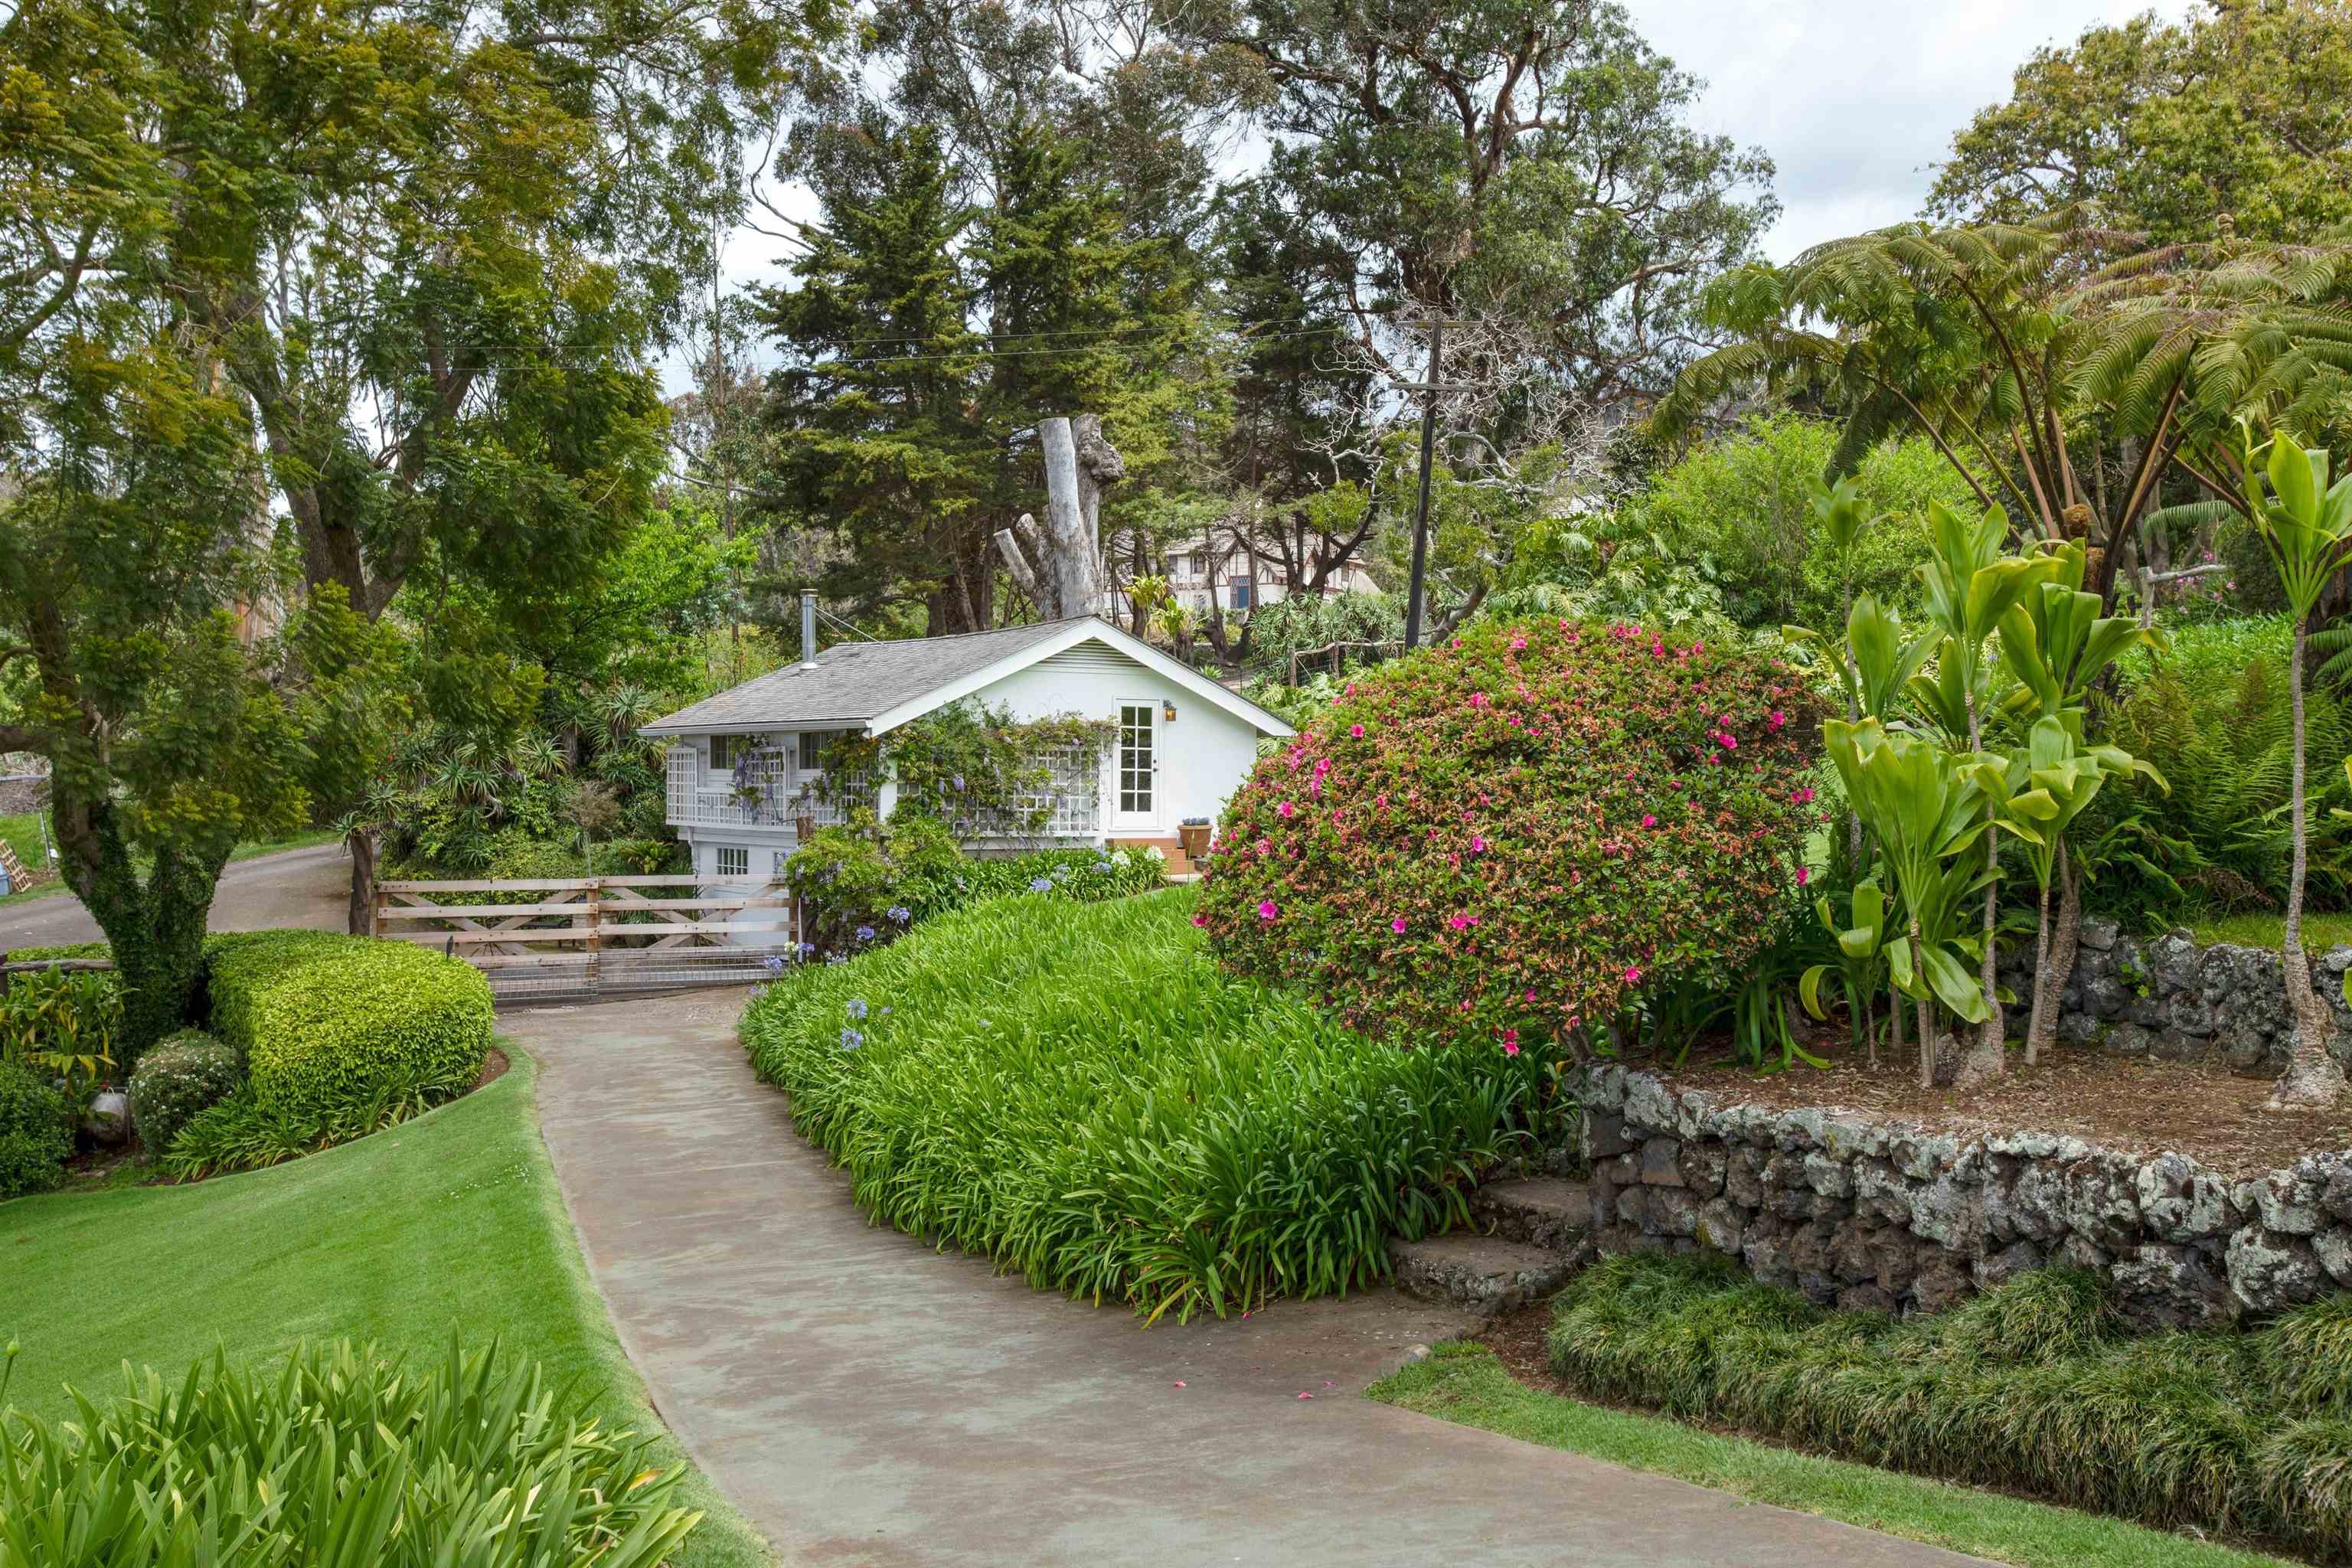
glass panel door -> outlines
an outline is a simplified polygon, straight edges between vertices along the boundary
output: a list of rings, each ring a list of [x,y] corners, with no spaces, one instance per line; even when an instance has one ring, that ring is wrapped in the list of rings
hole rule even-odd
[[[1132,702],[1120,705],[1117,747],[1113,826],[1115,830],[1155,826],[1158,819],[1156,779],[1160,762],[1156,743],[1157,702]]]

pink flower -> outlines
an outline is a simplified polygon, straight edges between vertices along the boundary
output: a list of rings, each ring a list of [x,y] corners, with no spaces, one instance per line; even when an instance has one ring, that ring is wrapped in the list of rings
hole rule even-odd
[[[1800,805],[1810,804],[1815,797],[1815,791],[1810,786],[1803,786],[1792,793],[1791,799],[1792,803]]]
[[[1522,651],[1528,647],[1527,640],[1523,636],[1515,636],[1510,640],[1508,646],[1510,651]]]
[[[1624,983],[1629,985],[1638,985],[1642,978],[1642,970],[1637,966],[1628,966],[1623,973]]]
[[[1255,842],[1255,850],[1261,855],[1266,855],[1271,853],[1271,847],[1270,838],[1261,837]]]
[[[1769,713],[1769,727],[1776,730],[1783,726],[1787,721],[1783,711],[1776,709]]]
[[[1486,847],[1486,843],[1483,837],[1474,834],[1470,840],[1470,847],[1473,853],[1483,853]]]
[[[1533,989],[1526,990],[1524,1000],[1528,1004],[1533,1005],[1537,1000],[1537,994]]]
[[[1517,1029],[1507,1029],[1503,1032],[1502,1042],[1502,1049],[1507,1056],[1516,1057],[1520,1051]]]
[[[1449,917],[1447,923],[1450,929],[1458,931],[1475,926],[1477,922],[1477,916],[1458,912]]]
[[[1360,739],[1365,735],[1365,728],[1360,722],[1350,725],[1349,731],[1350,738]]]
[[[1809,868],[1801,866],[1797,868],[1795,879],[1798,886],[1802,887],[1809,881],[1810,874]]]
[[[1277,804],[1277,816],[1287,820],[1295,815],[1295,807],[1292,802],[1285,800]]]
[[[1208,917],[1205,912],[1196,911],[1192,917],[1192,923],[1196,927],[1205,927],[1209,923]]]
[[[1657,819],[1654,815],[1645,814],[1642,820],[1641,826],[1644,828],[1652,828],[1655,826]]]
[[[1277,905],[1272,900],[1264,900],[1258,906],[1258,913],[1262,920],[1270,921],[1276,919],[1278,912]]]
[[[1397,934],[1404,934],[1408,929],[1408,921],[1403,917],[1400,916],[1393,919],[1391,923],[1391,930]]]

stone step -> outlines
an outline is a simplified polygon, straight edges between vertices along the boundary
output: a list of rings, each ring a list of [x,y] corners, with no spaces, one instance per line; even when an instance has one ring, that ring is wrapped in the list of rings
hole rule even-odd
[[[1486,1315],[1501,1314],[1548,1296],[1564,1285],[1580,1265],[1580,1259],[1555,1250],[1496,1237],[1459,1232],[1411,1241],[1391,1237],[1387,1247],[1398,1287],[1407,1293],[1429,1300],[1453,1303]]]
[[[1492,1182],[1476,1189],[1470,1198],[1471,1215],[1477,1227],[1500,1238],[1570,1255],[1583,1248],[1594,1218],[1590,1190],[1586,1183],[1557,1177],[1535,1177]]]

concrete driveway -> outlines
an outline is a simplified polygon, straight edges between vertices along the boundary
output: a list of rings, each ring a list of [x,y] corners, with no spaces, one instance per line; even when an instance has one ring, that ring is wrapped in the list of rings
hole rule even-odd
[[[210,930],[240,931],[290,927],[338,931],[346,930],[350,871],[349,856],[339,843],[263,855],[227,865],[220,879],[209,920]],[[47,945],[97,940],[103,934],[80,901],[69,893],[61,893],[0,909],[0,948]]]
[[[873,1565],[1422,1564],[1669,1568],[1799,1563],[1811,1568],[1950,1568],[1974,1560],[1378,1405],[1356,1396],[1416,1345],[1462,1331],[1464,1319],[1381,1289],[1337,1302],[1283,1303],[1244,1321],[1142,1326],[1123,1309],[1071,1302],[866,1221],[851,1202],[845,1175],[792,1130],[782,1094],[754,1082],[733,1034],[741,991],[509,1014],[503,1027],[544,1064],[538,1089],[542,1131],[591,1270],[659,1411],[708,1475],[792,1563]]]

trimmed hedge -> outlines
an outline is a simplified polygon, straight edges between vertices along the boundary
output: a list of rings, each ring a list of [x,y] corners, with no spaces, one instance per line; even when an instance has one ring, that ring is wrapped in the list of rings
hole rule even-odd
[[[215,1032],[246,1059],[254,1100],[264,1110],[297,1117],[321,1117],[383,1096],[389,1089],[457,1092],[478,1074],[493,1036],[493,1008],[488,982],[469,965],[412,944],[313,931],[277,931],[217,937],[212,944],[210,988]]]
[[[73,1151],[73,1115],[68,1101],[45,1076],[21,1064],[0,1062],[0,1200],[53,1188],[61,1183],[64,1164]]]
[[[1726,1424],[1848,1460],[2032,1494],[2161,1526],[2265,1537],[2327,1561],[2343,1561],[2352,1542],[2352,1293],[2332,1296],[2252,1331],[2126,1334],[2099,1277],[2059,1268],[2028,1274],[1943,1314],[1898,1321],[1879,1314],[1828,1312],[1794,1292],[1758,1284],[1727,1258],[1633,1255],[1605,1259],[1585,1271],[1557,1299],[1549,1347],[1552,1368],[1590,1397],[1651,1407],[1680,1418]]]
[[[198,1113],[227,1099],[245,1081],[245,1069],[235,1049],[203,1031],[184,1030],[164,1039],[141,1059],[131,1079],[130,1092],[135,1131],[150,1159],[168,1152],[177,1132]]]

